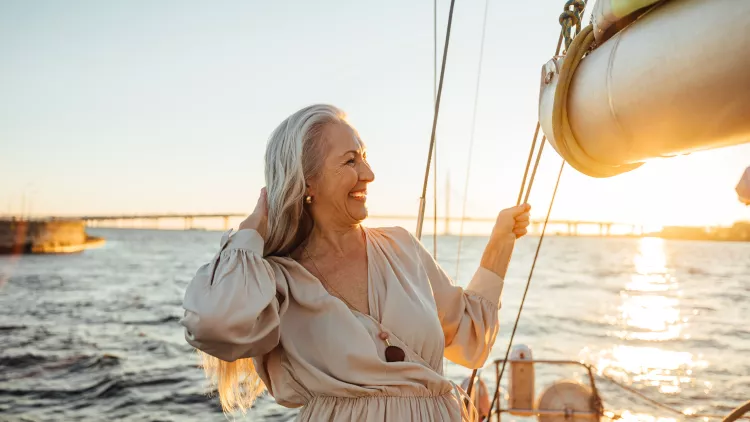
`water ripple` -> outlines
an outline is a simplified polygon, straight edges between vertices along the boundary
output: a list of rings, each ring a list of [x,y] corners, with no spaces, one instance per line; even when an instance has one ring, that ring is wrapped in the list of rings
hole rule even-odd
[[[0,320],[0,410],[4,421],[29,420],[74,421],[78,420],[225,421],[216,397],[209,395],[194,351],[185,343],[179,323],[183,290],[199,265],[212,257],[221,232],[180,232],[137,230],[101,230],[94,233],[108,238],[107,247],[71,256],[0,258]],[[545,242],[515,341],[530,345],[536,358],[584,360],[595,365],[600,374],[610,376],[654,398],[682,409],[724,414],[746,398],[750,385],[750,332],[747,327],[750,268],[750,244],[594,238],[549,237]],[[506,280],[499,336],[490,358],[499,358],[504,353],[536,245],[530,238],[519,242]],[[620,410],[626,420],[654,420],[675,417],[657,412],[610,383],[597,382],[608,409]],[[465,284],[474,272],[487,238],[471,237],[464,240],[459,284]],[[258,401],[250,420],[292,421],[298,411],[278,406],[266,396]],[[539,367],[537,371],[537,391],[559,378],[584,379],[582,371]],[[456,237],[440,237],[441,263],[449,274],[454,274]],[[447,374],[459,383],[471,371],[448,363]],[[482,375],[491,387],[492,369],[488,367]]]

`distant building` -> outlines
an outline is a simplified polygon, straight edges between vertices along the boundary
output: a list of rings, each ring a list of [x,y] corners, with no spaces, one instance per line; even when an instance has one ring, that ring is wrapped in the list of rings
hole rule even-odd
[[[80,252],[89,248],[100,246],[104,243],[104,239],[90,236],[85,232],[85,222],[81,220],[58,221],[54,220],[31,220],[10,218],[12,219],[0,219],[0,254],[51,254]]]

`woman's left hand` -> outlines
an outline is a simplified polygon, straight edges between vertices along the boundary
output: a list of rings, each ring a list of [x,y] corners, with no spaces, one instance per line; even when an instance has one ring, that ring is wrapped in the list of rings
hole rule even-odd
[[[530,222],[530,207],[527,203],[522,205],[506,209],[499,213],[489,241],[486,247],[481,260],[480,265],[485,268],[494,272],[501,277],[505,277],[512,252],[515,240],[525,235]]]
[[[530,208],[531,208],[529,204],[523,204],[519,207],[524,211],[519,214],[515,214],[513,217],[514,221],[513,232],[516,236],[517,239],[527,234],[528,231],[527,228],[530,224]]]
[[[515,238],[519,238],[527,234],[527,228],[530,223],[530,204],[523,204],[518,206],[513,207],[502,210],[498,215],[492,233],[492,238],[503,238],[512,233]]]

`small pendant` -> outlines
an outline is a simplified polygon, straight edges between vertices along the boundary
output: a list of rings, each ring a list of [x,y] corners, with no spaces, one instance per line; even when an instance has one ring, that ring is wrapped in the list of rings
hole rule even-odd
[[[405,361],[406,356],[404,350],[396,346],[391,345],[389,341],[389,334],[385,332],[381,332],[378,337],[384,340],[387,346],[385,350],[385,354],[386,362],[401,362]]]

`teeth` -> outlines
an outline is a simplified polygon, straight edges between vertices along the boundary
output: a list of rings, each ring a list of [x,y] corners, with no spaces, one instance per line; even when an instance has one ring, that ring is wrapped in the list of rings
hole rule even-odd
[[[350,193],[349,196],[356,198],[366,198],[366,192],[353,192],[355,193]]]

